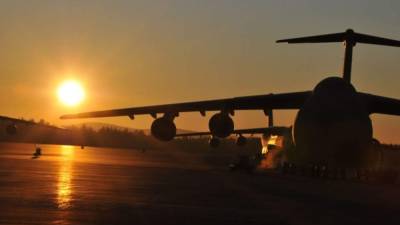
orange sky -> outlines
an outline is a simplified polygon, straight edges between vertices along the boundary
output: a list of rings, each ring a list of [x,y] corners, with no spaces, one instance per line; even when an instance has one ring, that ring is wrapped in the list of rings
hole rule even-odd
[[[83,111],[230,97],[248,95],[310,90],[322,79],[327,76],[340,74],[343,57],[342,44],[310,45],[300,45],[274,44],[276,39],[290,37],[343,31],[350,27],[361,33],[369,33],[400,40],[400,32],[398,28],[400,1],[380,1],[376,3],[365,1],[314,1],[310,0],[290,1],[161,1],[150,1],[86,1],[0,1],[0,81],[2,85],[0,96],[1,114],[9,116],[39,119],[43,118],[58,125],[88,121],[98,121],[139,128],[150,128],[151,116],[140,116],[133,122],[126,118],[116,118],[69,121],[61,121],[57,118],[62,114]],[[400,99],[398,84],[400,48],[369,46],[360,44],[355,47],[352,80],[357,90]],[[72,78],[81,81],[87,92],[86,101],[78,107],[69,108],[60,104],[56,95],[57,86],[64,80]],[[373,115],[374,136],[386,142],[400,142],[400,118],[392,116],[377,116]],[[235,120],[237,128],[258,127],[267,124],[262,112],[237,112]],[[209,117],[203,118],[197,113],[182,114],[176,121],[179,128],[195,130],[206,130]],[[293,123],[295,112],[278,111],[275,115],[276,124],[289,125]]]

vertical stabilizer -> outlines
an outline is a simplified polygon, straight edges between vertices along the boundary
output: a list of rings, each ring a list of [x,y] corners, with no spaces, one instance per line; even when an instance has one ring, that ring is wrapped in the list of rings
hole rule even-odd
[[[374,36],[364,34],[356,33],[352,29],[348,29],[346,32],[340,33],[329,34],[313,36],[303,37],[298,38],[286,39],[275,41],[279,43],[285,42],[290,44],[303,43],[324,43],[339,42],[343,42],[345,46],[345,53],[343,69],[343,79],[351,83],[351,75],[352,59],[353,47],[358,43],[370,44],[381,45],[387,46],[400,47],[400,41]]]

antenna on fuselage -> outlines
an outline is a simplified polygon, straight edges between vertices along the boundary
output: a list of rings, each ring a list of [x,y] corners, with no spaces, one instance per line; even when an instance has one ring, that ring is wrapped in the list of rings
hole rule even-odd
[[[343,69],[343,79],[351,83],[351,77],[352,57],[353,47],[358,43],[381,45],[389,46],[400,47],[400,41],[363,34],[357,33],[352,30],[353,29],[348,29],[346,32],[340,33],[329,34],[313,36],[295,38],[289,39],[285,39],[276,41],[277,43],[286,42],[290,44],[303,43],[320,43],[339,42],[343,42],[345,46],[345,53]]]

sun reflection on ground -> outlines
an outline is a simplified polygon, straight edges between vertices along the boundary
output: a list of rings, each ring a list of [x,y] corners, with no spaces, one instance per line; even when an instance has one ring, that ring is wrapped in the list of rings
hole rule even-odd
[[[72,146],[61,146],[61,158],[62,156],[60,169],[58,173],[57,194],[57,203],[59,208],[62,209],[66,209],[70,207],[71,206],[70,202],[71,202],[72,187],[71,183],[72,177],[72,168],[74,153],[74,147]]]
[[[61,146],[61,150],[62,160],[65,161],[71,161],[73,159],[74,155],[74,146],[67,145],[63,145]]]

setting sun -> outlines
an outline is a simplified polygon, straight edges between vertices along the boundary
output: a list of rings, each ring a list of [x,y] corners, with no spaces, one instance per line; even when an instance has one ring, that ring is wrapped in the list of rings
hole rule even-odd
[[[60,101],[64,104],[68,106],[75,106],[82,102],[85,98],[85,94],[83,89],[80,83],[76,81],[69,80],[64,82],[59,86],[58,91],[58,97]]]

